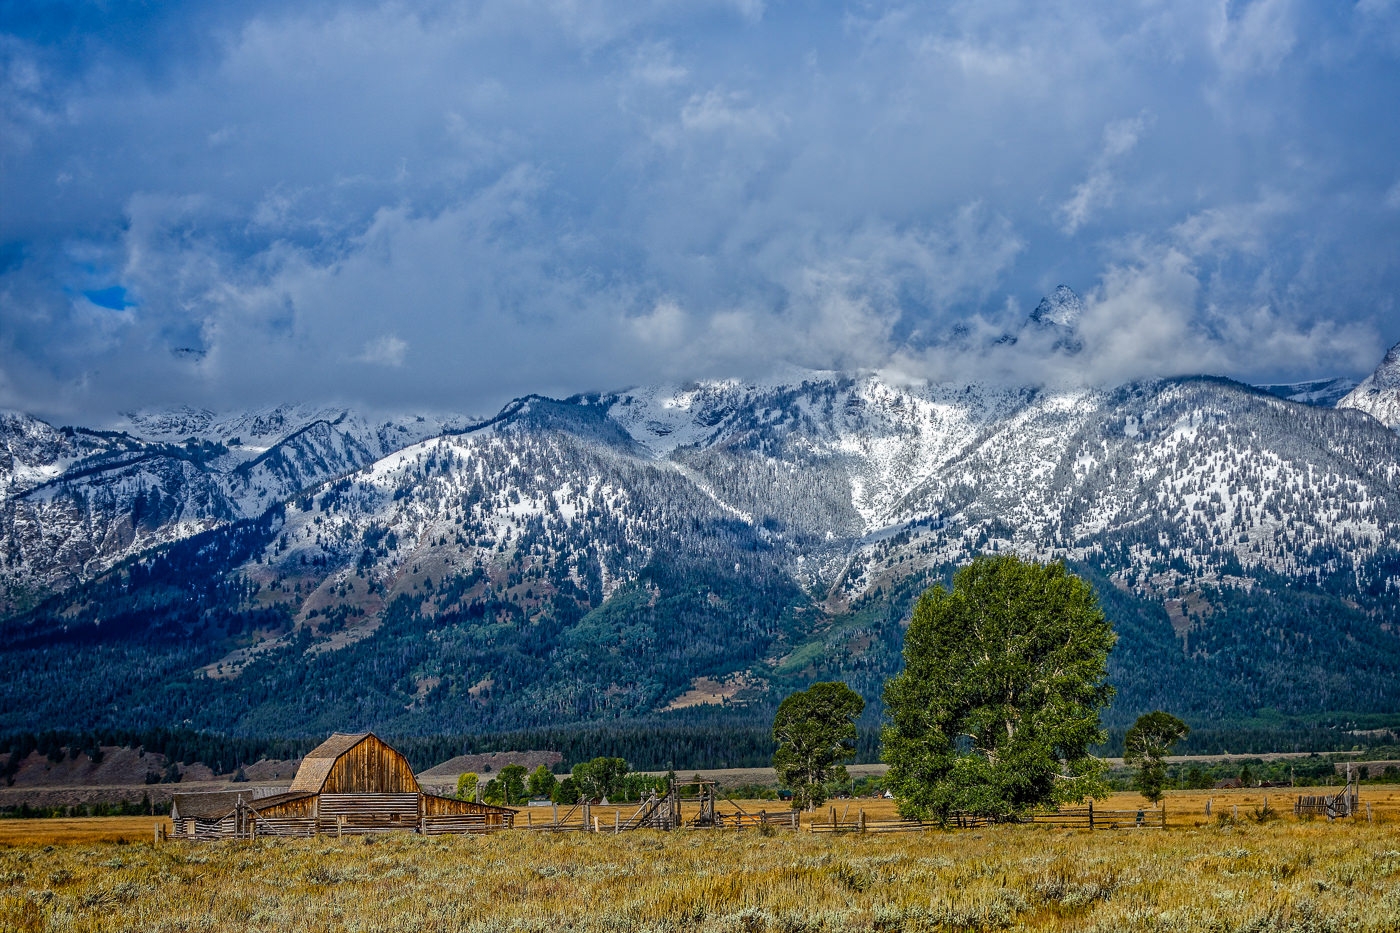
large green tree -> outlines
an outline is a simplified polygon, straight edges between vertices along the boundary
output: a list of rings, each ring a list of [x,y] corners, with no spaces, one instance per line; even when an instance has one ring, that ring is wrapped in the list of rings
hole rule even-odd
[[[540,764],[535,770],[530,773],[527,784],[527,791],[529,796],[534,799],[552,799],[558,783],[557,779],[546,765]]]
[[[1124,743],[1124,764],[1138,768],[1133,782],[1142,795],[1155,805],[1162,798],[1166,782],[1165,760],[1175,743],[1188,735],[1190,730],[1186,723],[1171,714],[1159,710],[1141,715],[1126,733]]]
[[[597,757],[588,762],[579,763],[573,767],[571,774],[575,781],[582,799],[591,800],[599,800],[617,797],[623,780],[629,770],[627,762],[620,757]]]
[[[525,799],[527,770],[523,765],[511,764],[501,768],[499,778],[504,801],[507,806],[520,803]]]
[[[1115,638],[1090,585],[1067,571],[1062,563],[1042,564],[1005,556],[979,557],[956,573],[951,591],[937,585],[921,595],[904,639],[904,670],[886,683],[884,696],[889,723],[883,731],[883,757],[891,766],[886,779],[905,817],[946,820],[956,810],[1003,817],[1106,793],[1102,763],[1088,753],[1089,746],[1104,739],[1098,715],[1114,694],[1106,679],[1106,661]]]
[[[857,733],[855,721],[864,709],[864,700],[843,682],[814,683],[808,690],[794,693],[783,700],[774,716],[773,737],[778,746],[772,761],[779,780],[793,791],[793,808],[819,806],[827,797],[827,785],[834,781],[845,783],[848,777],[841,762],[854,756]]]

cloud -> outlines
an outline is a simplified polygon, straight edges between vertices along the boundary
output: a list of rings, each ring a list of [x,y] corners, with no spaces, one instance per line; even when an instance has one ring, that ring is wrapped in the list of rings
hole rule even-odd
[[[1128,154],[1137,144],[1147,123],[1146,117],[1140,116],[1132,119],[1113,121],[1104,128],[1102,148],[1087,179],[1076,186],[1071,197],[1060,206],[1058,213],[1062,220],[1062,231],[1071,237],[1089,220],[1094,212],[1112,205],[1116,190],[1116,184],[1112,171],[1113,164]]]
[[[1193,0],[1170,4],[1005,0],[931,8],[874,2],[839,10],[764,3],[475,2],[256,3],[105,6],[78,24],[41,10],[6,23],[0,58],[0,404],[93,419],[117,408],[181,402],[217,407],[300,398],[486,411],[525,391],[564,394],[649,381],[754,374],[782,365],[871,367],[936,376],[1114,380],[1188,367],[1283,378],[1361,372],[1400,331],[1392,306],[1400,276],[1391,254],[1400,234],[1390,113],[1400,88],[1395,4]],[[978,348],[1019,327],[1036,300],[1064,281],[1085,295],[1095,330],[1074,362],[1032,334],[985,356]],[[117,288],[127,306],[101,309],[82,296]]]
[[[1221,1],[1211,31],[1211,43],[1219,64],[1225,72],[1238,74],[1275,72],[1297,44],[1295,0],[1253,0],[1243,3],[1230,3]]]
[[[408,343],[394,335],[385,335],[366,342],[363,352],[353,358],[355,361],[391,367],[402,367],[408,347]]]

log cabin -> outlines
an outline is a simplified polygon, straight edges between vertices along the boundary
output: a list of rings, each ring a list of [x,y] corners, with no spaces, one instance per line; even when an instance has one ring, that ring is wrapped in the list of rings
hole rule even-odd
[[[371,733],[335,734],[305,756],[288,791],[258,798],[250,792],[175,795],[172,805],[173,836],[187,838],[250,838],[260,835],[310,836],[320,834],[340,835],[398,831],[410,831],[425,834],[488,832],[512,827],[516,810],[431,794],[422,789],[405,757]]]

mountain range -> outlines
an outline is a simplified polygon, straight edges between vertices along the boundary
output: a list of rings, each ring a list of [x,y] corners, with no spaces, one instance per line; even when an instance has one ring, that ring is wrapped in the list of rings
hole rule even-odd
[[[881,682],[899,668],[903,626],[916,595],[979,552],[1064,560],[1093,583],[1120,637],[1109,667],[1118,692],[1111,723],[1162,706],[1199,721],[1284,716],[1317,720],[1400,713],[1400,347],[1363,383],[1254,387],[1212,376],[1153,380],[1104,389],[895,382],[872,373],[807,372],[768,383],[710,381],[556,399],[521,397],[490,419],[443,415],[371,418],[351,410],[294,406],[223,415],[188,409],[130,414],[110,431],[55,427],[22,413],[0,415],[0,731],[177,725],[238,734],[304,735],[355,727],[414,733],[484,731],[609,720],[756,721],[789,689],[839,676],[865,695],[877,720]],[[1056,329],[1058,347],[1076,353],[1077,298],[1066,288],[1044,301],[1028,324]]]

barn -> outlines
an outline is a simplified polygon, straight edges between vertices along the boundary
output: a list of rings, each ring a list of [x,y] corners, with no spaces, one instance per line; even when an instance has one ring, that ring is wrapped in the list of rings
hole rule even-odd
[[[405,757],[371,733],[335,734],[305,756],[288,791],[262,797],[240,792],[175,795],[171,815],[176,836],[188,838],[248,838],[260,835],[309,836],[319,834],[341,835],[393,831],[411,831],[426,834],[485,832],[512,827],[516,810],[450,798],[424,792]]]

